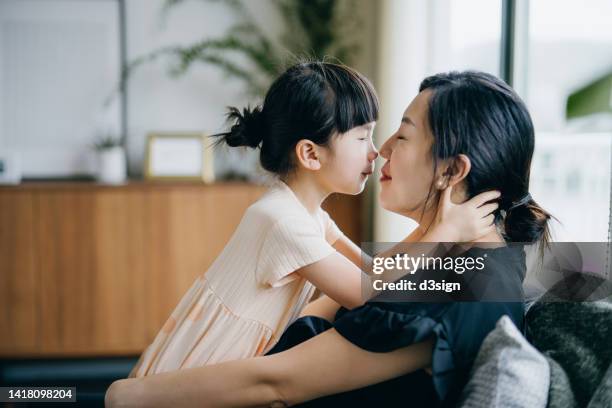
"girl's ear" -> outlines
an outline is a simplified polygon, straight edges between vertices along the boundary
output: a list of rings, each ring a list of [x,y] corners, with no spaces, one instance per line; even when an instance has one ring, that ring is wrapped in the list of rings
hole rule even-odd
[[[467,177],[471,168],[471,161],[465,154],[460,154],[454,158],[449,159],[441,169],[442,174],[438,176],[435,183],[435,187],[440,190],[442,190],[449,186],[455,186]]]
[[[318,145],[307,139],[302,139],[296,144],[295,148],[295,152],[298,164],[303,167],[309,170],[319,170],[321,167],[319,147]]]

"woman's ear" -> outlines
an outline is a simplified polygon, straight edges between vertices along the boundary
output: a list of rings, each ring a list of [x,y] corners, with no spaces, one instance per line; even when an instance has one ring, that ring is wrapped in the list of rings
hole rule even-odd
[[[309,170],[319,170],[321,166],[319,146],[307,139],[302,139],[296,144],[295,151],[297,162],[303,167]]]
[[[447,164],[442,169],[442,174],[436,178],[435,187],[441,190],[449,186],[455,186],[467,177],[471,168],[471,161],[465,154],[460,154],[457,156],[448,160]]]

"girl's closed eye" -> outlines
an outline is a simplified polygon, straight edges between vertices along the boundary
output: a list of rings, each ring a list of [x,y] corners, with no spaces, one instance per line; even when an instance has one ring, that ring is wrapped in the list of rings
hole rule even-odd
[[[358,140],[363,141],[368,141],[370,138],[370,136],[367,132],[366,134],[358,138]]]

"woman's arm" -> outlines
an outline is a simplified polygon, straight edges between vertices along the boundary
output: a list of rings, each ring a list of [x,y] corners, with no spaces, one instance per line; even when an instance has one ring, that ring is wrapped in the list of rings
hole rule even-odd
[[[237,407],[282,406],[295,404],[323,396],[355,389],[391,379],[430,366],[432,357],[433,340],[415,344],[387,353],[375,353],[364,350],[352,344],[332,328],[323,333],[286,351],[274,355],[230,362],[115,382],[109,389],[106,396],[106,407]]]

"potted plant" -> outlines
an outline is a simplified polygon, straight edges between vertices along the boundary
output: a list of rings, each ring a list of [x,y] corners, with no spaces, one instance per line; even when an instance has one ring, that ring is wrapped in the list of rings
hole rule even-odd
[[[137,67],[161,58],[170,60],[169,73],[172,77],[180,77],[194,65],[201,63],[218,67],[228,76],[244,81],[247,95],[254,97],[262,97],[270,83],[293,61],[306,59],[326,59],[351,65],[361,48],[357,35],[362,24],[360,17],[355,14],[355,10],[358,6],[356,0],[270,0],[284,22],[284,31],[279,38],[270,38],[255,20],[245,5],[246,0],[207,0],[212,3],[220,2],[230,8],[238,18],[237,22],[229,28],[226,34],[215,38],[206,37],[189,44],[160,48],[130,61],[124,68],[120,88],[123,89],[128,78]],[[164,16],[172,8],[185,2],[185,0],[165,0],[163,11]],[[235,56],[243,57],[247,64],[236,63]]]
[[[99,182],[107,184],[123,184],[126,180],[126,157],[124,148],[121,139],[110,135],[100,137],[94,142],[93,147],[96,153],[97,163],[97,178]]]

